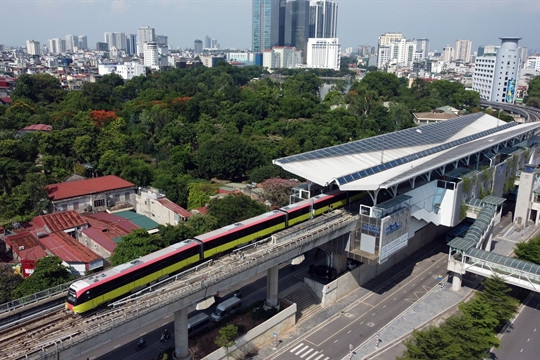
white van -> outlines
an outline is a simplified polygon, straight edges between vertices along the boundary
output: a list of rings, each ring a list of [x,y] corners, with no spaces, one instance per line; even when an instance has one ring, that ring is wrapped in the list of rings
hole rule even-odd
[[[219,322],[238,311],[241,307],[241,301],[238,297],[234,296],[218,304],[214,312],[210,315],[211,319],[215,322]]]
[[[201,312],[189,318],[188,319],[188,337],[190,337],[204,330],[206,330],[210,329],[210,319],[208,315],[204,313]]]

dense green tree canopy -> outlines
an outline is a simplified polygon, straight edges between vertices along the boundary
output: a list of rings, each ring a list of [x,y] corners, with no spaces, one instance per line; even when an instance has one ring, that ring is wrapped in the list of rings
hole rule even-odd
[[[532,262],[540,266],[540,236],[532,239],[527,242],[524,242],[516,244],[515,253],[518,258],[527,261]]]
[[[217,223],[218,227],[221,227],[238,222],[248,218],[256,216],[268,211],[268,208],[257,201],[252,200],[248,196],[241,194],[232,194],[221,199],[217,198],[211,200],[208,205],[208,213],[217,219]]]
[[[34,271],[31,276],[25,279],[13,292],[13,298],[19,298],[33,294],[46,289],[69,282],[75,278],[68,268],[63,265],[61,258],[54,256],[47,256],[37,261]]]
[[[0,304],[2,304],[12,300],[13,298],[12,294],[15,289],[23,282],[23,278],[20,274],[15,274],[10,264],[0,264]]]

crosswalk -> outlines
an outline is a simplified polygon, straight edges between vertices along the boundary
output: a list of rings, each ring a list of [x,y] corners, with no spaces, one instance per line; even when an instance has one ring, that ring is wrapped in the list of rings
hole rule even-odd
[[[304,360],[329,360],[329,357],[325,357],[325,355],[321,352],[317,351],[309,346],[304,344],[305,343],[300,343],[300,344],[290,350],[290,354],[291,353],[300,358]]]

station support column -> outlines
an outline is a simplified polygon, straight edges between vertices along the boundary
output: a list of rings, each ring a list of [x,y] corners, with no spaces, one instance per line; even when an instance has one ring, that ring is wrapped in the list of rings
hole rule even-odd
[[[266,309],[275,308],[279,309],[278,294],[278,283],[279,277],[278,272],[279,268],[277,265],[267,270],[267,296],[264,308]]]
[[[462,281],[462,274],[455,272],[453,272],[452,277],[452,290],[454,291],[458,291],[461,289]]]
[[[190,359],[188,343],[188,327],[187,312],[187,308],[182,308],[174,313],[174,332],[175,350],[173,355],[174,359],[179,360],[188,360]]]

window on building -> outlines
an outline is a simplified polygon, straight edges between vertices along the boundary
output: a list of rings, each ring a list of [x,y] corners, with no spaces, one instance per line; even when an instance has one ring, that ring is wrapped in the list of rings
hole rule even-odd
[[[105,206],[105,199],[97,199],[99,200],[94,200],[94,207],[101,207]]]

